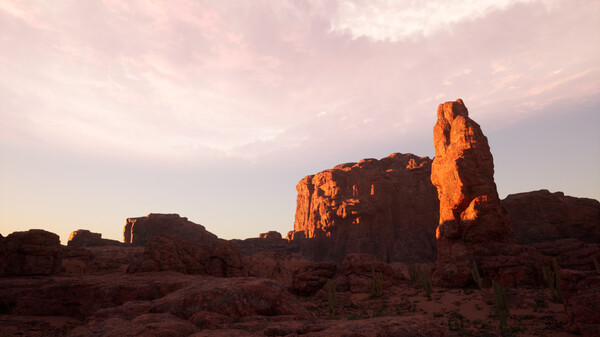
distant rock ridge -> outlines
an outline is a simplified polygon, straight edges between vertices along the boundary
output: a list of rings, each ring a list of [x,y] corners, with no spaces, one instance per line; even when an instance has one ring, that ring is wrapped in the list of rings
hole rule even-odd
[[[600,201],[593,199],[568,196],[561,192],[552,193],[547,190],[535,191],[508,195],[502,202],[510,216],[517,242],[524,244],[538,243],[546,241],[573,238],[586,243],[600,243]]]
[[[101,233],[94,233],[89,230],[83,229],[78,229],[70,234],[67,244],[67,246],[80,247],[89,247],[112,246],[119,246],[123,244],[119,241],[107,239],[103,239]]]
[[[167,234],[173,237],[193,242],[214,242],[219,240],[217,236],[207,231],[204,226],[190,222],[186,217],[181,217],[177,214],[160,214],[152,213],[145,217],[127,218],[123,233],[125,244],[136,246],[144,246],[154,237],[161,234]]]
[[[304,178],[297,185],[298,192],[294,228],[287,236],[288,240],[303,242],[303,239],[317,239],[305,244],[312,259],[339,261],[348,253],[368,253],[383,261],[402,261],[413,262],[430,261],[435,258],[435,247],[434,230],[438,221],[438,203],[435,189],[429,180],[432,159],[411,154],[395,153],[380,160],[372,159],[364,159],[357,163],[346,163]]]

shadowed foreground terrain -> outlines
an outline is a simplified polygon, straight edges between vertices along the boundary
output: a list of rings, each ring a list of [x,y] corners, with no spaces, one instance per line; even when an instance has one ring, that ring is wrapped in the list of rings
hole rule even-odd
[[[544,190],[515,194],[500,201],[493,178],[493,158],[486,138],[478,124],[470,118],[462,100],[440,104],[434,131],[435,159],[398,153],[382,159],[364,159],[357,163],[346,163],[300,180],[294,229],[284,236],[273,231],[245,240],[222,240],[202,226],[176,214],[154,214],[125,220],[123,242],[103,239],[101,234],[82,229],[72,232],[67,246],[61,246],[58,235],[42,230],[18,231],[0,239],[0,337],[19,336],[502,336],[600,336],[600,203],[596,200],[572,197]]]

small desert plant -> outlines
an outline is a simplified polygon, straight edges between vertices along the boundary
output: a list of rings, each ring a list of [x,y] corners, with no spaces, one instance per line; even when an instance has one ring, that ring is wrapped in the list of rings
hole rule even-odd
[[[600,271],[600,265],[597,259],[594,256],[593,260],[593,263],[596,271]]]
[[[421,265],[416,265],[413,264],[409,265],[409,273],[412,285],[419,285],[421,282],[421,276],[422,272],[420,266]]]
[[[442,317],[445,315],[441,312],[433,312],[433,317]]]
[[[383,276],[381,272],[375,272],[375,268],[373,266],[372,269],[372,278],[370,284],[370,289],[372,294],[376,297],[380,297],[383,295],[382,286],[383,280]]]
[[[542,268],[543,277],[547,284],[550,289],[553,298],[556,302],[563,303],[562,297],[562,293],[560,285],[560,280],[559,273],[560,273],[557,262],[557,258],[552,258],[552,268],[544,266]]]
[[[482,289],[483,284],[483,280],[479,273],[476,262],[474,261],[473,260],[473,264],[472,275],[474,280],[477,284],[480,290],[481,289]]]
[[[335,309],[337,304],[337,300],[336,287],[335,282],[330,279],[327,282],[327,298],[329,313],[329,319],[333,319],[335,315]]]
[[[422,276],[422,282],[423,288],[425,292],[425,296],[429,299],[431,299],[431,294],[433,289],[432,284],[430,278],[429,271],[426,267],[423,271]]]
[[[495,300],[494,311],[500,322],[500,328],[503,335],[508,328],[507,323],[507,319],[509,315],[509,310],[507,300],[507,295],[498,283],[492,280],[492,285],[494,292]]]

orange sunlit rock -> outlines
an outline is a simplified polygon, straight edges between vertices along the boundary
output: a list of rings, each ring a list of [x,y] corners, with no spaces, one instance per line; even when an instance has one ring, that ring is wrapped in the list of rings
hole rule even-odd
[[[431,165],[431,159],[410,154],[396,153],[380,160],[372,159],[364,159],[357,163],[340,164],[333,168],[304,178],[297,185],[297,204],[293,234],[288,234],[288,238],[331,238],[321,243],[314,243],[318,246],[310,250],[310,257],[319,260],[323,259],[339,261],[348,253],[368,253],[383,261],[430,261],[435,259],[435,230],[438,220],[438,203],[435,188],[429,180]]]
[[[504,268],[508,265],[517,264],[517,260],[538,255],[530,249],[514,245],[514,236],[509,218],[499,199],[494,180],[494,165],[488,142],[479,125],[469,117],[467,109],[462,100],[440,104],[437,113],[437,122],[434,128],[434,142],[436,155],[432,165],[431,181],[437,188],[440,207],[439,225],[436,232],[438,252],[435,271],[432,276],[436,283],[451,286],[463,286],[472,281],[471,271],[473,261],[477,262],[486,277],[491,277],[506,284],[516,284],[531,276],[531,272],[527,267],[519,268]]]

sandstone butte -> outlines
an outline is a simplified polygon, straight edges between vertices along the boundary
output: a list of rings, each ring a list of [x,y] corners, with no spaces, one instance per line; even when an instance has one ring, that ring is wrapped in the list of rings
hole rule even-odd
[[[298,183],[296,188],[298,192],[294,228],[286,237],[290,240],[297,241],[302,246],[309,238],[315,241],[308,253],[312,259],[322,260],[341,261],[348,253],[369,253],[384,261],[426,262],[435,259],[435,243],[434,232],[438,217],[438,203],[434,186],[430,183],[431,161],[428,157],[419,157],[412,154],[396,153],[380,160],[366,158],[357,163],[342,164],[314,175],[307,176]]]

